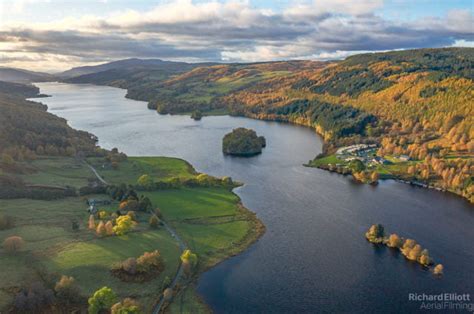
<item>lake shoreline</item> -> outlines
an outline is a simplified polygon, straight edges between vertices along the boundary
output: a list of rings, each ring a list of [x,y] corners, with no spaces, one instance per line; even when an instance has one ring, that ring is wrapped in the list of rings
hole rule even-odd
[[[300,126],[308,128],[314,131],[323,140],[323,151],[321,156],[316,156],[313,160],[328,156],[326,149],[328,143],[323,133],[317,130],[321,128],[317,125],[312,125],[304,120],[299,119],[280,119],[257,115],[250,114],[236,115],[226,111],[224,114],[231,116],[242,117],[264,121],[268,121]],[[467,197],[455,191],[450,190],[431,185],[430,182],[423,184],[419,184],[415,181],[405,180],[402,176],[392,175],[392,179],[402,183],[424,188],[431,189],[441,192],[447,192],[455,195],[465,200],[469,203],[472,204]],[[128,99],[147,102],[141,99],[130,97],[127,89],[112,85],[104,85],[92,84],[86,83],[88,84],[77,84],[80,85],[86,85],[107,86],[122,89],[127,91],[124,97]],[[312,166],[310,161],[306,163],[302,166],[316,168],[332,172],[336,172],[323,167]],[[219,112],[214,115],[212,111],[208,113],[203,112],[203,117],[208,116],[219,116],[224,113]],[[183,115],[190,116],[192,112],[181,112],[183,113],[171,114],[168,115]],[[238,157],[252,157],[259,154],[248,155]],[[151,110],[155,109],[148,109]]]
[[[328,172],[302,167],[303,164],[321,152],[322,140],[309,128],[290,123],[276,123],[236,117],[210,117],[200,122],[178,115],[159,115],[143,108],[143,104],[125,99],[123,91],[98,86],[42,85],[54,97],[46,101],[52,112],[68,119],[75,128],[91,131],[100,137],[100,145],[107,148],[120,147],[130,156],[171,156],[188,160],[201,172],[220,177],[228,175],[246,185],[232,191],[241,197],[243,204],[257,213],[269,231],[242,254],[222,260],[203,273],[199,273],[198,283],[184,290],[168,311],[192,310],[188,305],[197,300],[199,295],[215,312],[226,312],[235,309],[246,311],[315,309],[325,306],[334,311],[343,311],[356,301],[355,296],[347,295],[337,298],[346,289],[338,283],[350,280],[354,288],[362,292],[366,291],[367,280],[378,286],[389,287],[393,302],[410,289],[422,289],[429,293],[439,293],[440,289],[462,292],[457,285],[471,267],[465,254],[460,255],[446,254],[447,268],[466,269],[462,272],[457,272],[442,282],[425,277],[424,273],[402,271],[407,266],[394,258],[379,262],[386,254],[365,249],[365,241],[352,241],[351,237],[359,237],[361,230],[378,221],[415,238],[433,249],[433,257],[449,252],[446,243],[452,243],[461,252],[470,252],[462,240],[471,235],[473,231],[467,225],[471,220],[471,208],[463,202],[446,194],[417,191],[397,182],[386,182],[375,188],[332,175]],[[266,153],[248,160],[223,157],[220,144],[223,134],[241,126],[253,129],[266,136],[270,144]],[[195,229],[196,224],[183,223],[179,233],[187,234],[190,244],[199,246],[204,258],[208,249]],[[405,303],[379,302],[379,298],[370,298],[361,309],[375,308],[382,310],[392,306],[400,310],[412,309],[412,304]],[[331,244],[342,232],[348,234],[341,241],[341,250],[334,252]],[[228,224],[214,230],[225,236],[235,228]],[[396,277],[400,283],[399,287],[391,287],[390,283]],[[419,224],[425,217],[430,217],[429,223]],[[213,248],[229,247],[229,242],[225,245],[213,245]],[[354,277],[351,264],[355,267],[358,275]],[[337,253],[342,257],[337,259],[331,258]],[[297,269],[307,269],[302,275]],[[294,289],[285,290],[289,283]],[[350,266],[343,261],[352,260]],[[327,292],[328,287],[337,294]],[[198,295],[190,293],[196,288]],[[91,112],[98,114],[91,119]],[[159,206],[161,198],[155,198]],[[244,287],[253,287],[250,292]],[[198,224],[207,222],[199,219]],[[408,223],[404,217],[411,217]],[[325,296],[325,303],[319,296]],[[282,290],[287,297],[282,298]]]

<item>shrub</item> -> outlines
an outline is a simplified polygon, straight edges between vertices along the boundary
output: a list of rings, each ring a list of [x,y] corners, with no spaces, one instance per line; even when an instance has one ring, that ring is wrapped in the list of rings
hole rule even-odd
[[[133,221],[137,221],[137,217],[135,211],[128,211],[127,214]]]
[[[225,176],[227,177],[223,177],[222,180],[221,178],[222,184],[229,186],[233,185],[233,181],[232,181],[231,177]]]
[[[117,277],[123,281],[130,282],[144,282],[152,279],[159,275],[164,268],[164,264],[159,252],[158,250],[151,252],[146,252],[141,256],[137,258],[129,258],[125,260],[118,264],[114,265],[111,271],[113,275]]]
[[[103,287],[95,292],[92,297],[88,299],[89,308],[88,309],[89,314],[97,314],[105,310],[109,310],[117,301],[117,297],[113,290],[107,287]]]
[[[142,187],[146,189],[150,189],[153,187],[154,183],[153,179],[149,176],[150,175],[145,174],[141,176],[140,176],[138,180],[137,179],[137,184]]]
[[[160,222],[159,218],[155,215],[151,215],[150,219],[149,220],[149,224],[151,228],[155,228],[155,229],[159,227],[160,223]]]
[[[0,230],[5,230],[13,227],[14,225],[13,220],[11,217],[1,214],[0,215]]]
[[[79,222],[75,220],[71,221],[71,226],[73,231],[78,231],[80,228]]]
[[[161,292],[162,291],[163,291],[171,285],[172,281],[170,277],[168,276],[166,276],[163,281],[162,284]]]
[[[79,292],[80,294],[79,288],[76,283],[74,278],[64,275],[62,275],[60,279],[56,284],[54,289],[58,298],[64,302],[68,303],[71,302],[77,302],[79,297]]]
[[[143,313],[138,302],[130,298],[126,298],[121,302],[114,304],[111,309],[111,314],[139,314]]]
[[[146,211],[152,207],[152,204],[149,198],[147,197],[142,197],[139,202],[138,206],[138,210],[141,211]]]
[[[122,262],[121,268],[126,272],[132,275],[135,275],[137,271],[137,259],[135,258],[129,258]]]
[[[30,313],[41,312],[44,307],[51,305],[54,301],[54,294],[52,290],[45,288],[43,284],[38,282],[32,284],[29,288],[21,290],[15,297],[14,302],[14,306],[18,311]]]
[[[24,245],[24,241],[21,237],[17,236],[11,236],[4,240],[3,244],[3,248],[4,248],[6,252],[11,253],[15,253],[21,250]]]

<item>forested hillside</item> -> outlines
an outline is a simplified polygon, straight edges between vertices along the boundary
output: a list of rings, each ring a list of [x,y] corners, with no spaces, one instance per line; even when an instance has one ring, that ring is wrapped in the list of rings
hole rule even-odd
[[[296,73],[284,80],[268,80],[241,91],[226,96],[222,100],[238,113],[257,118],[289,121],[313,127],[326,138],[326,154],[343,145],[366,142],[381,144],[377,154],[381,157],[407,155],[413,160],[397,175],[406,179],[423,181],[465,196],[474,202],[474,187],[473,183],[474,165],[474,94],[473,83],[474,48],[451,49],[426,49],[354,56],[317,71]],[[331,108],[330,113],[319,115],[314,113],[326,110],[327,105]]]
[[[35,86],[30,84],[26,84],[16,83],[12,82],[0,81],[0,93],[5,94],[12,94],[27,98],[38,96],[40,91],[38,87]]]
[[[96,73],[94,77],[81,77],[82,82],[98,83],[128,88],[128,97],[149,101],[149,108],[157,109],[159,113],[187,113],[197,109],[204,112],[218,110],[259,119],[286,121],[312,127],[326,139],[325,154],[331,154],[338,147],[358,143],[376,143],[379,147],[378,156],[407,155],[413,160],[413,165],[404,170],[406,175],[417,180],[435,182],[438,187],[452,191],[474,200],[474,188],[472,175],[474,171],[474,96],[473,91],[474,67],[474,48],[444,48],[439,49],[425,49],[356,55],[341,61],[328,62],[296,61],[243,64],[225,64],[196,67],[189,71],[181,73],[166,73],[147,70],[116,73],[112,71]]]
[[[48,81],[53,80],[53,75],[46,73],[29,71],[27,70],[12,68],[4,67],[0,67],[0,81],[15,82],[20,82],[24,83],[35,82]]]
[[[89,83],[113,86],[128,89],[127,97],[139,100],[149,101],[149,109],[156,109],[161,113],[173,113],[190,112],[197,109],[204,111],[227,108],[226,104],[220,101],[220,97],[248,88],[255,84],[272,78],[276,79],[286,77],[296,71],[314,70],[322,67],[326,63],[306,61],[290,61],[286,62],[259,63],[249,64],[188,64],[188,66],[180,66],[164,68],[152,66],[126,69],[116,68],[105,71],[80,76],[67,79],[66,82],[75,83]]]
[[[12,163],[11,159],[15,160],[34,159],[36,155],[66,155],[73,156],[78,152],[82,152],[85,154],[95,154],[97,149],[96,144],[97,140],[96,137],[86,132],[75,130],[68,126],[66,120],[47,112],[47,107],[39,103],[25,100],[22,94],[12,94],[0,93],[0,154],[3,160],[2,166],[6,163]],[[30,90],[30,86],[26,86],[24,90]],[[37,91],[32,85],[33,90]]]

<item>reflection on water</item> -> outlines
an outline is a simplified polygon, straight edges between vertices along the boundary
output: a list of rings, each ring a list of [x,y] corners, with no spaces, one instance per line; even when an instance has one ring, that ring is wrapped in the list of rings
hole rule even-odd
[[[219,176],[228,175],[246,184],[236,190],[245,206],[256,212],[267,228],[266,234],[247,251],[220,264],[203,275],[199,281],[198,291],[216,312],[393,312],[416,311],[421,304],[408,301],[408,292],[439,293],[443,292],[474,293],[474,250],[472,245],[474,238],[474,208],[461,198],[447,194],[413,187],[392,181],[385,181],[375,187],[356,183],[346,177],[316,169],[301,166],[321,151],[321,140],[309,129],[290,125],[224,116],[204,118],[200,121],[195,121],[186,116],[161,116],[147,109],[145,103],[124,99],[125,91],[108,87],[51,83],[40,83],[41,92],[54,97],[41,99],[53,113],[66,118],[73,127],[89,131],[99,137],[101,145],[107,148],[117,147],[129,155],[160,155],[180,157],[190,161],[198,170]],[[444,263],[446,276],[438,280],[417,264],[406,261],[400,254],[389,249],[374,247],[365,240],[364,233],[372,223],[383,223],[388,231],[415,239],[429,250],[434,260]],[[262,155],[251,158],[226,157],[221,152],[221,138],[232,129],[241,126],[254,129],[268,140]]]

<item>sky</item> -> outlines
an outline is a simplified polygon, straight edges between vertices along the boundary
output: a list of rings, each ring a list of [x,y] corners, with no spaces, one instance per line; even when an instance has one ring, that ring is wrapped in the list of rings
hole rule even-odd
[[[15,67],[38,71],[59,72],[76,66],[91,65],[132,57],[194,62],[246,62],[300,59],[320,60],[339,59],[358,53],[430,47],[448,47],[455,46],[474,47],[474,0],[259,0],[236,1],[180,0],[152,1],[138,0],[0,0],[0,66]]]

